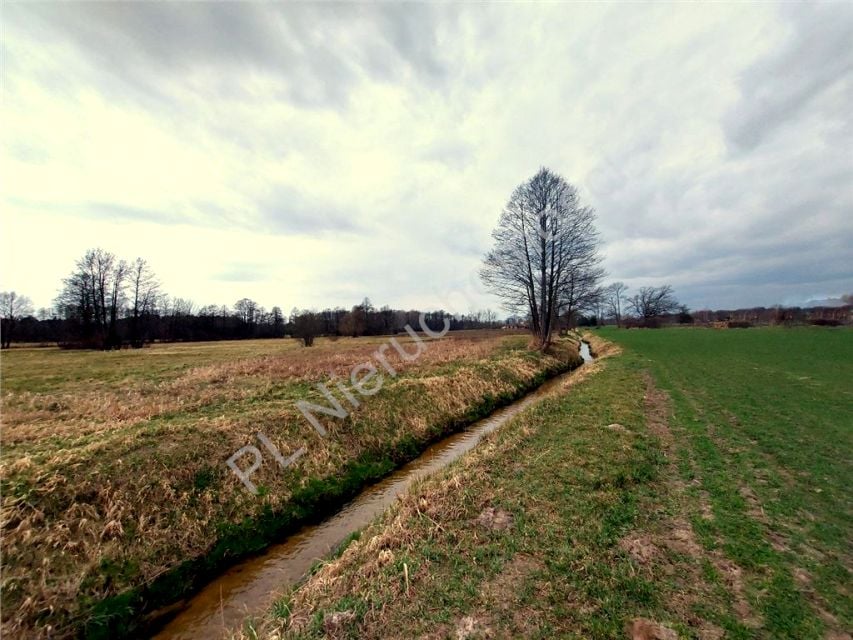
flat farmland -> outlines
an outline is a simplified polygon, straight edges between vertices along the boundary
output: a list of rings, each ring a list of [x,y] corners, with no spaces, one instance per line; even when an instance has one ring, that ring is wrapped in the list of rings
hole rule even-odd
[[[853,503],[850,492],[853,451],[853,334],[852,330],[799,327],[723,330],[684,328],[629,330],[609,328],[586,334],[599,358],[573,375],[573,385],[520,413],[473,452],[417,486],[301,584],[288,588],[264,617],[246,619],[240,638],[566,638],[832,640],[849,639],[853,623],[850,586],[853,567]]]
[[[290,339],[159,345],[140,350],[89,352],[21,348],[4,352],[2,359],[3,631],[27,636],[116,635],[133,629],[142,614],[180,598],[232,559],[259,549],[300,522],[316,517],[419,452],[425,444],[524,393],[550,376],[577,364],[577,344],[565,342],[550,356],[527,349],[528,337],[496,332],[461,332],[418,344],[405,334],[397,339],[402,355],[385,338],[321,339],[309,349]],[[258,495],[251,493],[225,463],[245,445],[256,445],[265,452],[262,464],[250,476]],[[342,418],[316,413],[326,433],[322,436],[296,407],[298,400],[331,406],[318,384],[322,381],[347,412]],[[350,374],[359,363],[375,370],[370,394],[353,394]],[[256,439],[261,432],[283,457],[304,450],[293,464],[283,469]],[[354,396],[354,405],[336,384],[342,381]],[[250,456],[237,462],[243,470],[253,461]]]

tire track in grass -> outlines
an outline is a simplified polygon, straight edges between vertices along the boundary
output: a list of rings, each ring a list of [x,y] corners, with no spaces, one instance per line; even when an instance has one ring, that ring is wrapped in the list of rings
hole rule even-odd
[[[786,638],[799,639],[824,637],[825,625],[817,618],[796,584],[783,548],[772,544],[772,528],[758,505],[750,503],[755,478],[747,462],[751,450],[743,450],[740,434],[731,435],[730,420],[718,410],[714,411],[714,402],[696,397],[708,395],[702,390],[695,392],[681,377],[679,368],[656,360],[653,369],[664,387],[668,388],[674,402],[676,420],[683,429],[685,444],[697,466],[701,488],[709,497],[714,519],[693,519],[699,539],[706,550],[723,554],[727,560],[717,563],[708,574],[729,589],[737,619],[725,621],[727,630],[738,637]],[[761,613],[761,620],[754,618],[753,610]]]

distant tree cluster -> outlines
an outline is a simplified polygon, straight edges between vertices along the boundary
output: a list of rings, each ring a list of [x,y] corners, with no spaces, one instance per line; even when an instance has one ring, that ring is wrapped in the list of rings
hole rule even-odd
[[[403,332],[406,326],[418,327],[421,312],[416,310],[395,310],[385,306],[379,309],[375,308],[368,297],[348,310],[341,308],[326,309],[319,311],[293,309],[288,327],[288,333],[302,341],[305,346],[311,346],[315,337],[320,335],[357,337],[375,335],[385,335]],[[424,312],[424,323],[431,329],[437,331],[442,330],[446,319],[449,323],[451,331],[477,329],[495,329],[506,325],[498,320],[496,313],[490,310],[454,315],[441,311]]]
[[[146,261],[140,258],[130,263],[102,249],[92,249],[76,262],[74,270],[63,282],[63,286],[54,304],[59,316],[65,320],[64,327],[69,334],[61,337],[65,342],[105,349],[120,347],[125,338],[135,347],[144,343],[147,323],[155,307],[159,290],[159,286]]]
[[[602,289],[602,294],[595,314],[584,319],[584,324],[594,325],[612,323],[618,326],[639,327],[654,327],[670,323],[690,324],[694,321],[687,307],[679,303],[670,285],[640,287],[634,295],[628,295],[629,287],[621,282],[614,282]]]
[[[2,346],[7,349],[12,342],[56,343],[66,348],[117,349],[126,346],[138,348],[153,341],[200,341],[255,338],[280,338],[288,336],[299,339],[306,346],[311,346],[317,336],[348,336],[381,335],[401,332],[407,324],[417,328],[420,312],[416,310],[402,311],[387,307],[375,308],[368,298],[350,309],[330,308],[319,311],[294,308],[288,318],[278,305],[269,310],[248,298],[237,300],[232,307],[212,305],[197,307],[192,301],[163,293],[156,275],[143,258],[126,261],[103,249],[92,249],[77,261],[72,272],[63,281],[53,309],[40,309],[35,315],[30,300],[13,292],[0,293],[0,311],[2,315]],[[441,310],[425,313],[426,325],[437,330],[442,329],[445,318],[449,319],[451,330],[494,328],[502,326],[494,312],[488,310],[455,317]]]
[[[0,346],[5,349],[9,347],[21,320],[32,315],[33,311],[32,305],[30,299],[25,296],[20,296],[13,291],[0,293],[0,337]]]
[[[853,300],[848,296],[844,296],[846,304],[835,306],[795,307],[785,307],[781,306],[715,310],[703,309],[692,313],[696,322],[704,324],[725,324],[731,326],[773,325],[783,325],[787,326],[803,324],[811,324],[821,326],[838,326],[853,323]]]
[[[843,295],[836,306],[792,307],[777,306],[773,307],[758,307],[729,310],[708,310],[690,311],[687,306],[678,302],[670,285],[655,287],[642,287],[633,295],[628,295],[628,288],[624,283],[616,282],[603,288],[601,297],[594,306],[593,312],[579,317],[578,324],[587,325],[613,324],[630,327],[655,327],[667,324],[693,324],[720,325],[735,328],[772,324],[779,325],[811,324],[823,326],[836,326],[853,322],[853,296]]]

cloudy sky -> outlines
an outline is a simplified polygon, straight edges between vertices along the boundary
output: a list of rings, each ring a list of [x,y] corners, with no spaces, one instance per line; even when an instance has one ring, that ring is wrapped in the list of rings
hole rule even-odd
[[[269,307],[351,306],[365,296],[396,307],[498,307],[476,282],[476,272],[501,208],[516,185],[544,165],[566,176],[597,211],[609,276],[633,287],[668,282],[691,308],[801,302],[853,291],[853,4],[628,5],[222,4],[3,4],[0,286],[31,296],[36,307],[49,305],[63,277],[86,248],[100,246],[129,258],[142,255],[153,265],[168,292],[206,305],[250,297]]]

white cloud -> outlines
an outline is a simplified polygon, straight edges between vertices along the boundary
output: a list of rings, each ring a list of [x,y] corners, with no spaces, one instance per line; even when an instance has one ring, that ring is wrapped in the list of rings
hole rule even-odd
[[[575,182],[598,211],[610,276],[636,284],[670,281],[690,306],[768,304],[793,296],[853,291],[850,214],[853,203],[853,136],[849,116],[853,52],[842,44],[853,36],[853,9],[841,4],[779,9],[770,5],[702,6],[481,5],[396,7],[392,5],[96,5],[13,6],[6,12],[2,153],[2,283],[47,306],[74,259],[93,245],[150,259],[169,292],[204,304],[253,297],[269,307],[351,305],[367,294],[379,304],[423,307],[442,304],[443,291],[468,286],[501,208],[514,186],[545,164]],[[496,306],[493,299],[480,290],[466,304]]]

